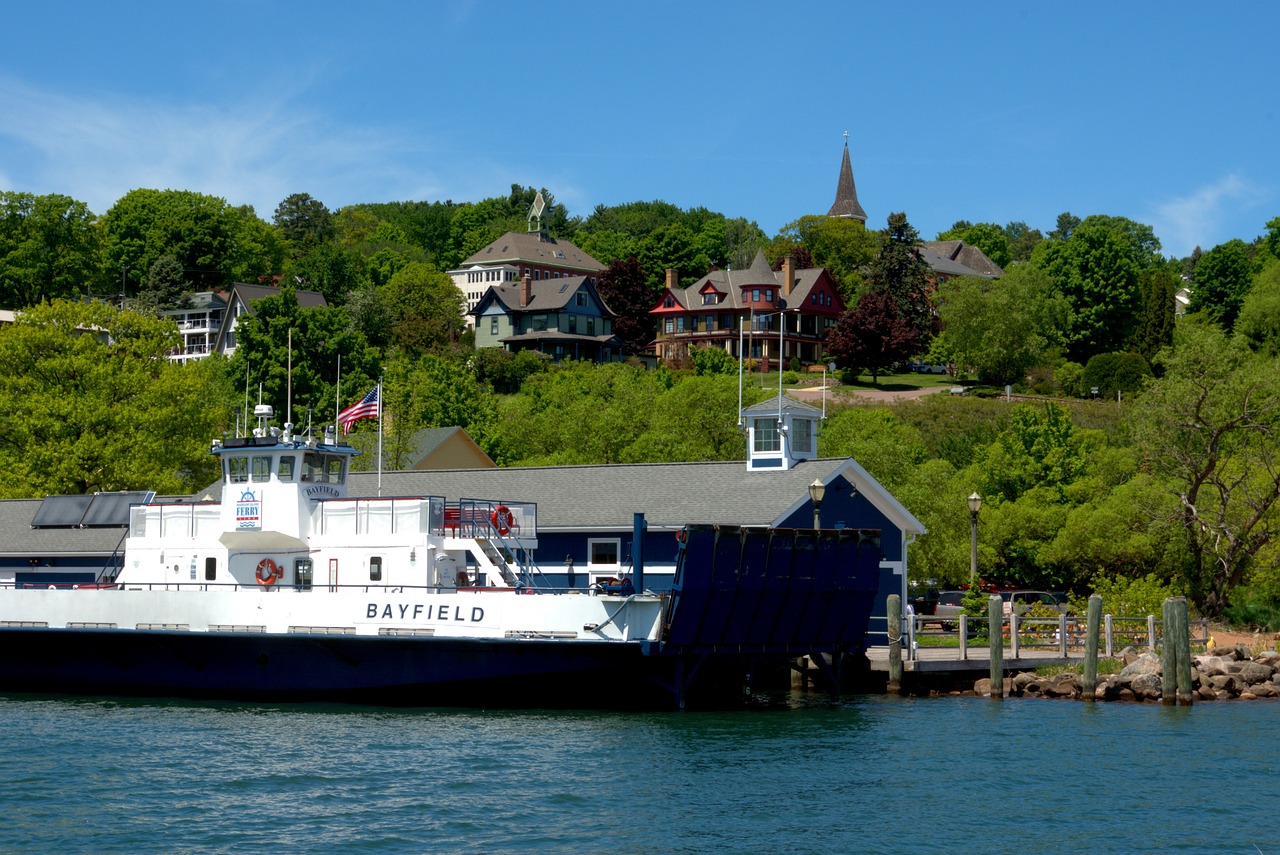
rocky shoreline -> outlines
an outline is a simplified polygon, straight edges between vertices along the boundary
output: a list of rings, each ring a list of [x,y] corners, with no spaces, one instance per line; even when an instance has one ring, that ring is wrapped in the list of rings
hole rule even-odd
[[[1195,701],[1241,699],[1280,698],[1280,654],[1273,650],[1254,655],[1246,645],[1238,644],[1230,647],[1216,647],[1192,657],[1192,681]],[[1121,651],[1120,658],[1127,664],[1118,674],[1099,675],[1094,696],[1096,700],[1145,702],[1162,700],[1162,669],[1160,657],[1152,652],[1141,653],[1131,647]],[[1078,699],[1084,695],[1081,674],[1065,673],[1045,676],[1030,672],[1019,672],[1004,679],[1005,697],[1034,697]],[[991,694],[991,682],[988,677],[975,682],[973,693],[986,696]]]

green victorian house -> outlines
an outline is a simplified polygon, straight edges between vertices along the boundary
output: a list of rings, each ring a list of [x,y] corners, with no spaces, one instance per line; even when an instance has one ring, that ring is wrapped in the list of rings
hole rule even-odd
[[[613,334],[613,315],[596,291],[594,277],[574,276],[536,280],[526,273],[520,281],[490,286],[469,314],[474,318],[476,347],[503,347],[510,351],[536,350],[546,354],[556,363],[566,359],[597,362],[612,362],[625,360],[624,343]]]

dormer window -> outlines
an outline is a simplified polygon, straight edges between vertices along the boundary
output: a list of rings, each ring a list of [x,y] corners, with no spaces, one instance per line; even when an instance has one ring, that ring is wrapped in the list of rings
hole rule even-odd
[[[673,297],[669,293],[664,299],[663,303],[663,307],[669,309],[675,307],[675,302]]]
[[[714,292],[707,292],[703,294],[702,305],[714,305],[718,303],[718,295]]]

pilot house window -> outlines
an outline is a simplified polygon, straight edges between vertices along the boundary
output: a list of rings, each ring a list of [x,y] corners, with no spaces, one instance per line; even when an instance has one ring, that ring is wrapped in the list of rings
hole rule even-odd
[[[382,556],[372,556],[369,561],[369,580],[376,582],[382,580]]]

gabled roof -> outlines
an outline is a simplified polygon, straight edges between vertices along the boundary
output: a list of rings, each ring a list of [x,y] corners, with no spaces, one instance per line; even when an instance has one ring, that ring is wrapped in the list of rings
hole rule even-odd
[[[965,268],[967,272],[952,274],[978,276],[988,278],[997,278],[1004,275],[1004,271],[981,250],[977,247],[965,244],[962,240],[948,240],[946,241],[926,241],[921,244],[922,255],[926,252],[940,256],[953,263]]]
[[[636,512],[644,513],[650,529],[676,529],[688,523],[699,523],[771,526],[780,523],[808,502],[808,487],[815,479],[827,484],[843,476],[890,521],[907,535],[925,533],[924,526],[851,457],[798,461],[790,470],[748,471],[744,461],[535,467],[382,472],[382,496],[442,496],[450,502],[462,499],[487,499],[537,503],[539,531],[630,531]],[[377,472],[350,473],[347,494],[353,498],[378,496]]]
[[[461,266],[480,264],[484,265],[533,263],[581,270],[592,273],[605,270],[607,266],[580,249],[568,240],[553,238],[545,231],[522,232],[509,231],[463,261]]]
[[[278,287],[241,283],[234,283],[226,300],[230,316],[227,322],[221,325],[214,344],[214,350],[223,351],[227,337],[239,322],[233,308],[238,303],[244,304],[246,314],[253,314],[252,304],[263,298],[280,295],[282,289]],[[294,294],[299,306],[306,308],[326,307],[327,303],[322,293],[314,291],[295,289]]]
[[[966,245],[961,240],[922,242],[919,248],[920,255],[933,272],[951,276],[972,276],[993,279],[1004,275],[1004,271],[978,248]]]
[[[849,152],[846,138],[838,182],[836,198],[827,215],[831,217],[841,217],[855,219],[865,223],[867,219],[867,215],[858,201]]]
[[[585,287],[594,299],[607,314],[608,311],[588,277],[575,276],[530,281],[531,298],[527,306],[521,306],[523,283],[519,281],[499,284],[491,286],[474,308],[467,313],[479,316],[490,303],[496,301],[502,305],[508,314],[521,312],[542,313],[561,310],[571,301],[578,290]]]
[[[798,415],[819,418],[823,417],[823,411],[808,404],[785,395],[780,395],[743,409],[743,415],[763,415],[776,414],[780,411],[787,414]]]
[[[462,444],[476,459],[488,461],[488,467],[496,467],[495,463],[475,442],[463,428],[457,426],[422,429],[412,436],[413,448],[409,456],[415,469],[444,468],[437,465],[433,466],[430,458],[441,451],[449,443]],[[455,454],[454,465],[459,465]]]
[[[741,310],[749,308],[743,299],[743,290],[753,287],[772,287],[780,292],[783,285],[783,274],[770,268],[762,252],[758,252],[751,266],[744,270],[713,270],[685,289],[665,290],[651,312],[657,314],[703,310],[701,295],[709,287],[724,295],[723,299],[715,305],[718,310]],[[779,293],[780,306],[788,307],[808,307],[810,294],[826,273],[825,268],[804,268],[796,270],[793,289],[790,295],[783,296]],[[677,301],[677,307],[665,310],[662,303],[668,293]],[[838,292],[833,283],[832,291],[838,298]]]

